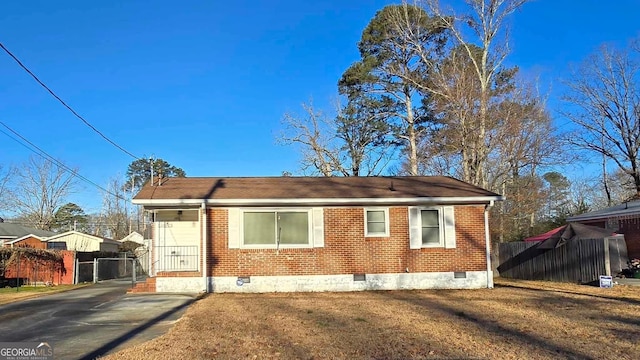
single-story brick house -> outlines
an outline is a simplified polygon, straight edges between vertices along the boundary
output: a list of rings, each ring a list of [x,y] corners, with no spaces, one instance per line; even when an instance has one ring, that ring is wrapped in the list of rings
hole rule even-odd
[[[151,276],[144,285],[147,291],[169,292],[202,291],[211,292],[348,291],[378,289],[479,288],[493,286],[487,209],[496,201],[503,200],[502,196],[449,177],[264,177],[242,178],[166,178],[143,187],[133,200],[134,204],[142,205],[152,221],[152,263]]]
[[[635,200],[607,208],[574,216],[567,219],[568,222],[575,222],[599,227],[608,229],[624,235],[629,259],[640,258],[640,200]]]

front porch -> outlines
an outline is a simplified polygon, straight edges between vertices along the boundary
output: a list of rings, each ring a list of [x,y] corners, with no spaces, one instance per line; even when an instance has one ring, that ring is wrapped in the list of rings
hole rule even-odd
[[[203,248],[206,246],[203,242],[205,230],[204,226],[206,217],[202,209],[157,209],[151,211],[152,221],[152,240],[150,246],[150,267],[149,276],[146,281],[136,285],[131,292],[180,292],[191,293],[205,291],[206,287],[203,272],[204,265],[202,259]]]

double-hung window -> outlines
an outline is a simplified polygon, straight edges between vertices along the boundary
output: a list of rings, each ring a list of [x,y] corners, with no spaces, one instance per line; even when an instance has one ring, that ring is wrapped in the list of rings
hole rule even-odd
[[[456,242],[454,208],[451,206],[433,206],[429,207],[409,207],[409,214],[410,240],[410,248],[413,249],[438,247],[451,248],[456,248]]]
[[[389,237],[389,213],[388,208],[364,208],[365,222],[365,237]]]
[[[441,221],[441,211],[438,209],[420,209],[421,235],[421,243],[423,247],[436,246],[443,246],[443,241]]]

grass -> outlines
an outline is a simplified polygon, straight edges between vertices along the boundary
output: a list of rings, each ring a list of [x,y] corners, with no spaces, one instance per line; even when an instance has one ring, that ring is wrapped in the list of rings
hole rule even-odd
[[[81,287],[87,286],[87,284],[79,284],[77,285],[67,285],[45,286],[27,286],[29,285],[22,286],[17,289],[8,287],[4,288],[0,288],[0,304],[4,304],[24,299],[65,291]]]
[[[499,280],[495,289],[456,290],[383,291],[336,293],[212,294],[196,302],[168,333],[156,339],[111,355],[106,359],[248,359],[353,359],[432,359],[441,358],[506,359],[638,359],[640,349],[640,287],[616,286],[612,289],[543,282]]]

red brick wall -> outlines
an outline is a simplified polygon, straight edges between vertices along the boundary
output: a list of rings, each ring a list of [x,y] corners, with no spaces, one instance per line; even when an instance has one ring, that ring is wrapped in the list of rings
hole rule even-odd
[[[16,278],[27,279],[29,283],[51,282],[55,285],[64,284],[73,284],[74,276],[74,266],[75,252],[73,251],[62,250],[60,251],[63,256],[64,266],[64,271],[52,271],[45,266],[39,266],[27,260],[22,260],[19,267],[15,264],[6,269],[5,278]]]
[[[625,240],[627,247],[628,255],[630,259],[640,258],[640,218],[636,218],[632,219],[619,220],[619,228],[618,232],[624,234]]]
[[[433,248],[425,249],[409,249],[408,207],[393,207],[389,208],[390,220],[390,236],[383,238],[370,238],[364,236],[364,208],[324,208],[325,244],[324,248],[296,249],[282,249],[278,252],[274,249],[229,249],[227,239],[228,226],[226,209],[208,209],[208,252],[209,276],[328,275],[332,274],[377,273],[399,273],[408,268],[410,272],[486,271],[483,206],[461,206],[455,208],[456,242],[456,249]]]

